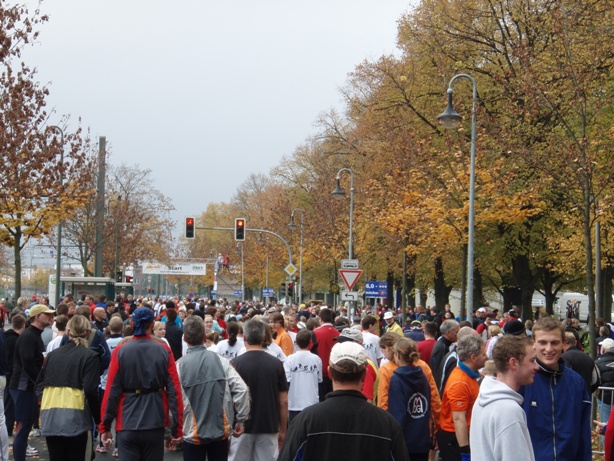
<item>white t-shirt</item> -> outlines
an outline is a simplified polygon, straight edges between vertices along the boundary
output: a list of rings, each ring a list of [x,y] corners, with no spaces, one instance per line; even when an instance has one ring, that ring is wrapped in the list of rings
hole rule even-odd
[[[367,331],[362,331],[363,341],[363,346],[368,358],[371,359],[376,366],[378,365],[378,360],[385,358],[379,346],[380,337],[374,334]]]
[[[123,339],[123,337],[119,336],[117,337],[110,337],[106,339],[107,344],[111,353]],[[106,369],[101,377],[101,381],[100,388],[104,390],[106,387],[108,376],[108,368],[107,371]]]
[[[264,351],[280,360],[282,363],[286,361],[287,357],[286,356],[283,352],[281,348],[281,347],[274,343],[272,343],[267,347],[269,348],[263,348]],[[243,355],[246,351],[246,349],[244,345],[240,350],[238,354],[239,355]]]
[[[239,355],[239,351],[244,347],[244,342],[243,338],[238,337],[236,342],[234,346],[230,346],[228,340],[224,340],[220,341],[217,345],[216,351],[218,355],[224,357],[230,361],[237,357]]]
[[[287,331],[288,334],[291,338],[293,342],[293,353],[296,353],[299,349],[296,343],[296,339],[297,333],[291,331]]]
[[[319,401],[318,387],[318,383],[322,382],[322,362],[319,356],[306,350],[301,350],[290,355],[284,363],[284,368],[287,380],[290,384],[288,396],[288,411],[301,411]]]
[[[49,342],[46,349],[46,353],[48,354],[52,351],[60,347],[61,342],[63,338],[63,336],[57,336]]]

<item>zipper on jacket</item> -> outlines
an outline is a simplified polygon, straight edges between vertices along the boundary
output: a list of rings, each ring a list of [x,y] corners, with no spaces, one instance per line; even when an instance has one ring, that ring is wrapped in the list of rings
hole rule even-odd
[[[550,386],[551,396],[552,423],[553,435],[553,447],[554,457],[553,461],[557,461],[556,441],[556,437],[555,414],[555,407],[553,387],[553,380],[556,386],[556,377],[554,374],[551,378]]]

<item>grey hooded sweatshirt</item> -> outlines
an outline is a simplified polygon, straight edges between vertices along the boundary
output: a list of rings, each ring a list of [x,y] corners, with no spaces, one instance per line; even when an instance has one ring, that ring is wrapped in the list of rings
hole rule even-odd
[[[477,400],[473,408],[470,429],[470,445],[472,461],[534,461],[535,459],[526,421],[526,415],[522,407],[523,397],[505,384],[491,377],[486,377],[482,382]]]

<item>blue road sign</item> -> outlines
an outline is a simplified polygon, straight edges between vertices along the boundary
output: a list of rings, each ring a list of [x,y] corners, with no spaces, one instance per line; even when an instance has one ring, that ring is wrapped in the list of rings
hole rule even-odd
[[[241,296],[242,296],[242,290],[235,290],[234,292],[234,296],[238,297]]]
[[[213,296],[218,294],[217,290],[211,290],[210,294]]]
[[[365,297],[375,298],[382,297],[387,297],[387,292],[388,286],[387,281],[367,281],[365,284]]]
[[[270,288],[263,288],[262,291],[262,295],[265,297],[273,297],[274,295],[274,289]]]

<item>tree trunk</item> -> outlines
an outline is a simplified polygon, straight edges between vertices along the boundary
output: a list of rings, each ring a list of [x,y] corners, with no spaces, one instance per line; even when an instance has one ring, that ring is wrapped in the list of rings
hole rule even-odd
[[[415,269],[416,259],[416,255],[407,257],[406,283],[407,297],[407,303],[410,308],[415,308],[416,304],[415,294],[416,286]]]
[[[461,276],[461,296],[460,317],[461,319],[466,318],[467,314],[466,308],[467,290],[467,260],[468,244],[463,245]],[[474,269],[474,284],[475,282],[475,267]]]
[[[533,317],[531,306],[532,295],[535,290],[535,277],[531,270],[529,259],[525,254],[517,254],[512,261],[512,271],[516,287],[520,287],[521,292],[520,296],[521,318],[526,319],[532,319]]]
[[[437,257],[434,262],[435,266],[434,288],[435,292],[435,300],[437,309],[441,312],[445,305],[449,303],[449,295],[453,287],[445,284],[445,277],[442,258]]]
[[[473,296],[474,301],[473,312],[474,312],[480,307],[484,306],[485,302],[483,294],[483,278],[480,270],[477,266],[474,269],[474,298]]]
[[[592,242],[591,227],[591,215],[590,210],[591,200],[589,192],[590,190],[590,184],[588,184],[588,179],[585,179],[584,189],[585,199],[584,197],[583,224],[584,239],[586,258],[586,287],[588,291],[588,321],[590,344],[589,348],[591,356],[594,360],[596,357],[595,310],[596,310],[595,301],[594,274],[594,267]]]
[[[390,308],[394,306],[394,273],[390,271],[387,274],[387,294],[386,305]]]
[[[419,300],[421,305],[426,308],[427,307],[428,295],[427,289],[424,287],[420,287],[419,296]]]
[[[513,305],[520,305],[522,301],[521,300],[521,292],[519,288],[515,286],[507,285],[503,287],[503,311],[509,311]]]
[[[15,269],[14,273],[15,289],[15,298],[18,299],[21,297],[22,285],[21,277],[22,273],[21,245],[21,228],[17,226],[15,236],[14,257]]]

